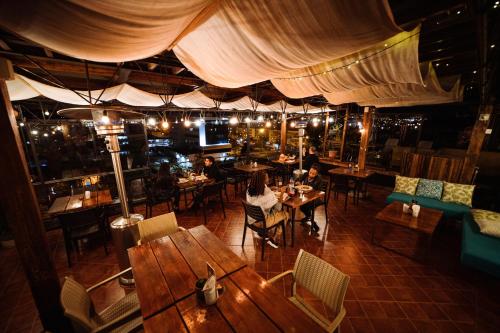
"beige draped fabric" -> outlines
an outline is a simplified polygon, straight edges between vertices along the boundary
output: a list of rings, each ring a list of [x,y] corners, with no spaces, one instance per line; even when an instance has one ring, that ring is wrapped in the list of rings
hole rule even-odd
[[[275,1],[263,0],[221,0],[218,10],[195,29],[180,39],[174,48],[174,52],[182,63],[195,74],[209,83],[223,87],[239,87],[282,76],[287,72],[345,56],[374,45],[402,31],[394,22],[387,0],[292,0]]]
[[[53,86],[33,80],[21,75],[15,74],[15,80],[6,81],[9,94],[12,101],[17,101],[42,96],[64,103],[76,105],[88,105],[88,91],[77,91],[77,93],[70,90]],[[127,84],[122,84],[107,88],[103,93],[102,90],[94,90],[90,92],[93,104],[100,95],[99,102],[116,100],[122,103],[133,106],[156,107],[165,105],[164,101],[159,95],[140,90]],[[215,101],[198,90],[186,93],[172,96],[171,103],[180,108],[203,109],[211,109],[215,108]],[[256,111],[261,112],[282,112],[284,102],[280,101],[267,105],[262,103],[258,103],[247,96],[233,101],[220,103],[219,109],[223,110],[254,111],[253,105],[258,104]],[[296,106],[289,104],[285,106],[286,112],[302,113],[306,110],[311,113],[321,111],[320,108],[306,103],[304,106],[300,105]]]
[[[158,54],[170,47],[172,43],[196,26],[198,20],[205,15],[210,15],[217,7],[217,0],[147,0],[133,1],[111,0],[45,0],[41,1],[25,0],[0,1],[0,24],[5,28],[37,43],[61,53],[78,58],[104,62],[119,62],[140,59]]]
[[[460,80],[458,79],[449,91],[444,90],[439,81],[436,73],[431,63],[422,63],[421,69],[425,77],[424,84],[403,83],[372,86],[348,91],[325,94],[324,95],[331,104],[341,104],[354,102],[363,106],[392,107],[433,104],[440,104],[458,102],[462,100],[463,96],[463,91],[460,86]]]
[[[274,86],[283,94],[291,98],[301,98],[320,94],[342,92],[374,85],[397,83],[410,83],[419,84],[423,83],[419,68],[418,55],[418,48],[420,25],[413,30],[406,32],[402,32],[372,47],[345,57],[333,60],[316,65],[286,73],[283,77],[271,80]]]

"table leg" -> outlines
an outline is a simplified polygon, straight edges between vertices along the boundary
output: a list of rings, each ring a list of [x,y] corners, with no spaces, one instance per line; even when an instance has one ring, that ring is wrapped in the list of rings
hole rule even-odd
[[[315,219],[315,200],[313,200],[312,205],[311,220],[311,224],[310,233],[312,236],[313,232],[314,226],[316,224]]]
[[[295,208],[292,207],[291,220],[291,225],[292,229],[291,234],[291,247],[294,247],[294,242],[295,226],[294,228],[295,222],[294,223],[295,217]]]

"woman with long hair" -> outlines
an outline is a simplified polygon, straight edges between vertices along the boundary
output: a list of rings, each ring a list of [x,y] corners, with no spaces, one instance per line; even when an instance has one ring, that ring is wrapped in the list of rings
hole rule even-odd
[[[288,220],[288,214],[282,210],[282,206],[274,193],[267,187],[268,179],[268,174],[264,171],[253,172],[246,195],[246,201],[252,205],[261,207],[262,210],[266,218],[266,226],[270,227],[284,220]],[[276,248],[277,248],[276,242],[270,238],[267,243]]]
[[[161,200],[161,198],[174,198],[174,211],[178,210],[180,194],[178,189],[176,185],[178,179],[173,175],[171,174],[170,167],[170,163],[161,163],[153,187],[153,194]]]

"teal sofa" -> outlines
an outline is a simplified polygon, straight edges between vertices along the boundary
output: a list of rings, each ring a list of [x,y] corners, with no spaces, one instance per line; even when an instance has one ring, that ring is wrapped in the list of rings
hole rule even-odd
[[[498,238],[480,233],[480,229],[470,213],[469,213],[464,216],[462,230],[461,263],[500,278],[500,238]]]
[[[434,209],[441,210],[446,218],[451,218],[462,219],[464,215],[470,213],[470,207],[460,204],[448,202],[444,202],[436,199],[418,196],[401,193],[397,192],[393,192],[387,197],[386,202],[391,203],[394,201],[398,201],[408,203],[410,203],[412,199],[416,200],[418,204],[424,207]]]

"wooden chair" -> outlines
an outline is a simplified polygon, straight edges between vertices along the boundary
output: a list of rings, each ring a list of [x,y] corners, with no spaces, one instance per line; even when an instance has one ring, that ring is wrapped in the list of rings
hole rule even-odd
[[[138,224],[139,236],[140,238],[138,243],[143,244],[149,242],[153,240],[167,236],[176,232],[180,230],[184,230],[184,228],[178,226],[174,211],[166,214],[161,215],[140,221]]]
[[[65,316],[70,319],[75,333],[98,332],[132,332],[138,330],[142,325],[142,318],[138,298],[135,291],[130,292],[118,301],[99,313],[96,313],[95,308],[89,293],[93,290],[129,272],[131,267],[87,289],[70,277],[66,277],[61,290],[60,299],[64,312]]]
[[[77,241],[86,238],[100,238],[102,241],[106,256],[108,253],[106,243],[106,230],[104,218],[101,209],[95,208],[62,214],[58,216],[63,232],[67,257],[68,265],[71,268],[71,250],[77,246]]]
[[[286,241],[285,224],[286,220],[283,220],[277,223],[269,224],[268,225],[266,217],[260,206],[251,205],[246,200],[242,200],[245,212],[245,220],[242,243],[243,247],[245,242],[246,236],[246,232],[247,228],[257,232],[262,238],[261,245],[262,246],[261,259],[262,260],[264,259],[264,255],[266,239],[269,235],[269,231],[278,228],[280,225],[282,229],[283,241],[284,246],[286,247]],[[255,222],[250,222],[248,218],[252,218]]]
[[[209,200],[214,198],[219,199],[222,208],[224,219],[226,218],[222,192],[223,192],[224,181],[220,181],[212,184],[207,184],[202,187],[201,198],[200,203],[202,207],[203,211],[204,219],[204,224],[208,223],[207,222],[206,208],[207,208]]]
[[[288,270],[272,278],[267,282],[272,283],[290,274],[293,280],[292,287],[292,295],[289,299],[299,308],[316,322],[323,327],[326,332],[331,332],[338,331],[341,322],[345,316],[346,312],[343,303],[350,278],[327,262],[301,249],[297,257],[293,270]],[[297,284],[305,289],[320,300],[336,314],[335,320],[331,321],[318,312],[301,297],[297,292]]]
[[[342,192],[345,196],[344,210],[346,211],[347,209],[348,196],[351,191],[353,194],[353,203],[356,204],[357,189],[356,185],[351,183],[349,177],[348,177],[344,175],[334,175],[334,179],[332,187],[334,194],[335,199],[338,199],[338,194]]]

